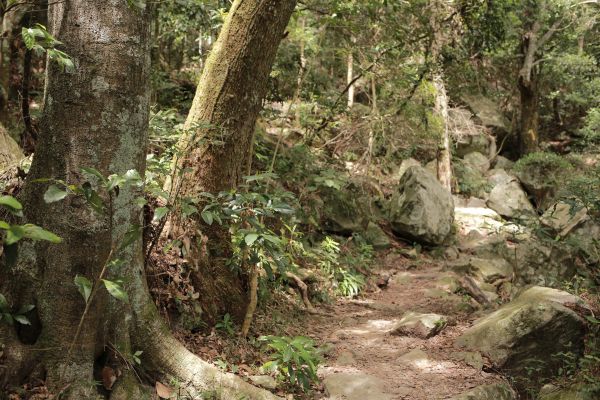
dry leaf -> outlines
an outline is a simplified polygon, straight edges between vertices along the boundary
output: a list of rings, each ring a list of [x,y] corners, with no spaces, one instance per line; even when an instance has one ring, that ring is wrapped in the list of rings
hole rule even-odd
[[[160,399],[170,399],[174,394],[174,390],[167,386],[157,381],[156,380],[155,386],[156,392]]]
[[[117,379],[117,375],[113,369],[107,366],[105,366],[102,370],[102,380],[104,388],[108,390],[111,390],[114,384]]]

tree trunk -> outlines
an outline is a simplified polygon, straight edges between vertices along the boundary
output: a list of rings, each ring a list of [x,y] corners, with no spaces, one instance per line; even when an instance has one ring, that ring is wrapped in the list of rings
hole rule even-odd
[[[437,177],[440,182],[448,191],[452,191],[452,177],[451,154],[451,142],[448,124],[448,100],[442,76],[439,74],[434,75],[434,85],[436,90],[435,111],[440,123],[441,142],[437,154]]]
[[[522,156],[538,150],[539,134],[538,130],[539,124],[537,84],[536,74],[534,62],[536,53],[539,45],[538,40],[538,33],[540,29],[539,22],[535,21],[529,29],[522,39],[522,49],[523,59],[521,69],[519,73],[518,84],[520,95],[521,124],[519,134],[519,151]]]
[[[348,91],[347,93],[348,97],[347,102],[347,106],[350,110],[354,103],[355,91],[355,85],[352,81],[354,77],[353,68],[354,62],[354,58],[353,53],[351,47],[348,51],[347,62],[347,79]]]
[[[142,223],[141,213],[134,200],[142,194],[140,189],[122,189],[112,202],[113,215],[102,215],[92,212],[81,198],[71,196],[60,202],[46,204],[42,198],[46,185],[35,181],[41,178],[61,179],[72,184],[82,183],[81,167],[93,167],[106,175],[135,169],[144,173],[149,109],[149,47],[148,12],[131,7],[120,0],[68,0],[51,4],[49,11],[50,32],[64,43],[64,49],[74,59],[75,71],[69,74],[52,62],[48,64],[42,133],[23,194],[26,220],[55,232],[64,240],[59,244],[21,242],[17,264],[11,267],[0,262],[0,292],[6,295],[14,308],[33,303],[36,307],[28,316],[33,325],[21,325],[16,329],[0,324],[0,341],[5,345],[0,374],[0,391],[5,392],[6,384],[19,385],[25,379],[44,378],[51,392],[62,399],[102,399],[94,381],[106,362],[121,372],[112,392],[117,398],[149,398],[136,382],[130,365],[123,360],[138,350],[143,351],[143,366],[151,376],[168,383],[170,377],[182,382],[184,391],[197,399],[202,391],[219,389],[227,399],[241,394],[253,399],[275,399],[270,393],[258,389],[198,359],[174,339],[160,318],[147,288],[141,238],[125,249],[113,252],[131,226]],[[111,254],[122,262],[109,268],[106,279],[123,279],[129,303],[114,299],[102,288],[90,303],[89,312],[84,314],[85,303],[72,281],[77,274],[96,281]],[[76,335],[82,320],[81,334]]]
[[[198,85],[195,97],[185,125],[187,133],[178,144],[183,156],[176,169],[185,172],[173,186],[174,192],[186,197],[197,197],[202,192],[215,193],[237,187],[245,171],[246,159],[252,139],[255,123],[268,87],[268,79],[278,46],[296,4],[296,0],[236,0],[233,4],[219,36],[207,61]],[[212,321],[227,312],[239,318],[243,315],[247,301],[243,282],[226,264],[231,255],[229,231],[221,227],[204,225],[201,219],[193,221],[173,221],[172,233],[178,237],[186,237],[191,244],[187,258],[195,271],[192,275],[193,283],[201,298],[207,320]]]

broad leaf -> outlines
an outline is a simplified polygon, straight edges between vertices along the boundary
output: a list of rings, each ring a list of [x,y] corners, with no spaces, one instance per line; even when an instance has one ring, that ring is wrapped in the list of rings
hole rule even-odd
[[[61,238],[53,233],[46,230],[38,226],[31,224],[27,224],[22,227],[25,232],[24,237],[35,240],[41,240],[48,241],[54,243],[58,243],[63,242]]]
[[[23,325],[31,325],[31,324],[27,317],[26,317],[22,315],[14,315],[13,318],[18,322]]]
[[[12,225],[6,232],[6,237],[4,242],[6,245],[10,245],[14,244],[20,240],[25,236],[25,230],[22,226],[18,225]]]
[[[247,245],[250,246],[259,238],[259,235],[255,233],[250,233],[245,236],[244,240]]]
[[[10,196],[0,196],[0,205],[5,206],[10,209],[15,211],[19,211],[23,208],[20,202],[15,199],[14,197]]]
[[[103,279],[103,282],[107,290],[111,295],[117,299],[127,303],[129,302],[128,296],[127,294],[119,283]]]
[[[60,188],[56,185],[52,184],[54,185],[50,185],[44,195],[44,201],[47,203],[51,203],[59,201],[65,198],[68,194],[68,192]]]
[[[92,285],[90,281],[86,278],[82,276],[78,275],[76,275],[75,279],[74,277],[74,282],[79,292],[82,296],[83,298],[87,305],[87,303],[91,294],[92,289]]]
[[[153,222],[157,222],[161,220],[169,211],[169,208],[165,207],[159,207],[154,210]]]

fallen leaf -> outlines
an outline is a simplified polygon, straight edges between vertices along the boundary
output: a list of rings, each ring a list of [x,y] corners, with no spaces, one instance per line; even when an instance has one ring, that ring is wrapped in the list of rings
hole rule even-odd
[[[164,399],[170,399],[174,394],[174,390],[167,386],[157,381],[156,380],[155,387],[156,391],[159,398]]]

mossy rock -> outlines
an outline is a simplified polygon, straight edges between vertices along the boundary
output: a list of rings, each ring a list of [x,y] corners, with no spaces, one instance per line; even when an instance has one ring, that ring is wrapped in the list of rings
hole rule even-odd
[[[515,392],[510,387],[510,386],[504,383],[500,383],[496,384],[484,385],[477,387],[457,396],[452,397],[450,400],[515,400],[518,398]]]

